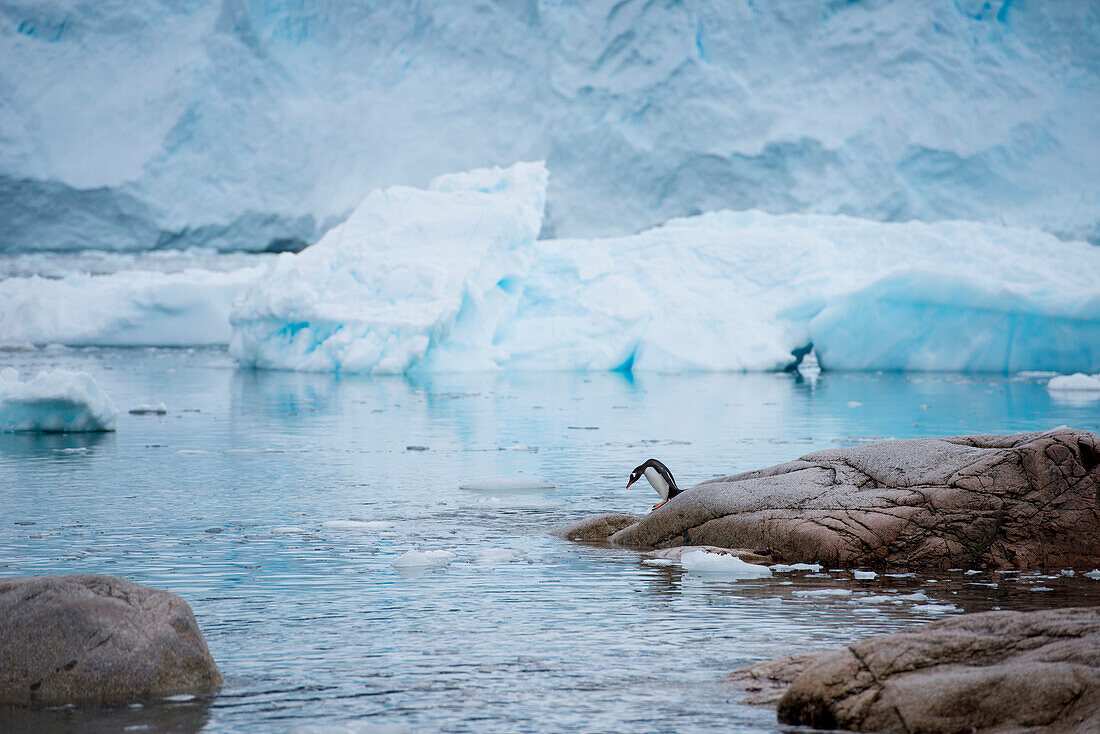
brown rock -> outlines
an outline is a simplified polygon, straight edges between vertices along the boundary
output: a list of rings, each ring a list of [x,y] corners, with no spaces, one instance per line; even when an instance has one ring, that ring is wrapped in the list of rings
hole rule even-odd
[[[66,575],[0,580],[0,704],[118,703],[175,694],[208,692],[222,682],[189,606],[178,596],[111,576],[89,575]]]
[[[784,658],[763,662],[731,673],[727,679],[741,686],[749,694],[741,702],[756,705],[776,705],[795,680],[809,665],[820,657],[822,653],[801,653]]]
[[[557,530],[553,534],[568,540],[583,542],[606,542],[617,532],[640,521],[642,519],[632,515],[611,513],[589,517]]]
[[[1071,608],[1028,612],[991,612],[961,616],[896,633],[869,638],[837,651],[823,653],[808,661],[802,655],[737,671],[732,677],[744,686],[775,689],[792,676],[794,680],[778,702],[778,719],[783,723],[863,731],[908,733],[1003,732],[1039,727],[1052,732],[1100,731],[1100,609]]]
[[[829,565],[942,569],[954,567],[998,569],[1090,569],[1100,566],[1100,437],[1090,432],[1062,428],[1043,433],[884,441],[857,447],[821,451],[775,467],[705,482],[679,495],[643,519],[612,534],[613,544],[651,549],[691,544],[760,549],[788,562],[815,562]]]

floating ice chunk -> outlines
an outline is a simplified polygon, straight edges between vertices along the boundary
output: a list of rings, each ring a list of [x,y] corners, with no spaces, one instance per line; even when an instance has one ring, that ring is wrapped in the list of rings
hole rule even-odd
[[[847,407],[854,408],[860,407],[864,404],[862,402],[854,400],[847,402]]]
[[[148,414],[165,415],[167,411],[166,405],[163,401],[157,404],[142,404],[130,409],[128,412],[134,415],[144,415]]]
[[[849,589],[835,588],[827,588],[825,589],[819,589],[797,590],[792,593],[796,596],[805,597],[834,597],[851,596],[853,592]]]
[[[541,226],[548,174],[542,162],[440,176],[426,190],[399,186],[372,192],[343,224],[329,231],[318,243],[297,254],[284,254],[233,307],[231,353],[243,364],[266,368],[399,374],[422,362],[431,346],[446,340],[459,354],[437,361],[438,368],[496,369],[490,357],[479,357],[486,320],[478,314],[500,308],[499,300],[514,300],[507,286],[521,275]],[[479,347],[466,353],[461,346],[472,339]]]
[[[556,490],[555,483],[538,480],[514,479],[504,478],[498,479],[485,480],[459,485],[461,490],[497,495],[506,494],[522,494],[541,493]]]
[[[173,702],[186,702],[195,700],[196,696],[193,694],[173,694],[163,698],[164,701]]]
[[[397,568],[425,568],[446,566],[456,559],[456,554],[443,550],[420,551],[415,549],[406,552],[393,561],[392,565]]]
[[[970,569],[970,570],[965,571],[965,575],[974,575],[979,574],[982,572],[979,570]]]
[[[322,527],[330,529],[355,531],[356,530],[367,531],[376,530],[389,530],[395,528],[395,523],[387,521],[338,520],[330,520],[322,523]]]
[[[681,554],[680,563],[685,570],[691,573],[705,575],[720,576],[728,578],[755,578],[770,577],[772,573],[771,569],[766,566],[757,565],[748,563],[735,556],[724,554],[712,553],[701,550],[692,550]]]
[[[18,371],[10,367],[0,370],[0,432],[89,432],[114,430],[117,414],[114,404],[98,385],[92,375],[86,372],[73,372],[62,370],[42,371],[34,378],[25,382],[20,382]]]
[[[672,566],[676,564],[676,561],[672,559],[662,558],[648,558],[642,560],[643,565],[662,567]]]
[[[878,574],[872,571],[868,571],[855,570],[853,573],[855,579],[860,580],[866,580],[875,579]]]
[[[1084,576],[1094,580],[1100,580],[1100,569],[1094,569],[1093,571],[1082,574]]]
[[[480,550],[475,554],[475,558],[478,563],[485,565],[489,565],[504,564],[512,562],[520,558],[520,554],[513,550],[501,548],[490,548]]]
[[[960,611],[956,605],[950,604],[923,604],[914,606],[912,610],[926,614],[947,614]]]
[[[773,572],[809,571],[815,573],[819,573],[823,568],[820,564],[812,563],[797,563],[793,564],[777,564],[770,566]]]
[[[1047,390],[1052,391],[1070,391],[1093,392],[1100,393],[1100,374],[1090,376],[1086,374],[1078,372],[1071,375],[1062,375],[1051,378],[1047,385]]]

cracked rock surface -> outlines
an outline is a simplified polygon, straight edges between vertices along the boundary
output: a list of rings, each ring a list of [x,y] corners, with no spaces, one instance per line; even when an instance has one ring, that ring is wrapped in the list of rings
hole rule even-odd
[[[0,580],[0,704],[121,703],[174,694],[206,692],[218,686],[222,680],[189,606],[178,596],[114,577],[99,575],[64,575]]]
[[[868,638],[836,651],[766,662],[734,673],[730,677],[756,694],[755,703],[773,700],[785,688],[778,702],[778,719],[783,723],[876,732],[919,732],[952,734],[959,731],[1000,732],[1040,729],[1055,732],[1100,731],[1100,609],[1070,608],[1028,612],[999,611],[965,615],[896,633]]]
[[[882,441],[861,446],[820,451],[774,467],[702,482],[635,523],[623,515],[591,517],[559,532],[562,537],[649,549],[695,544],[750,549],[789,562],[815,562],[833,566],[903,567],[907,569],[1092,569],[1100,566],[1100,437],[1089,432],[1060,427],[1049,432]]]

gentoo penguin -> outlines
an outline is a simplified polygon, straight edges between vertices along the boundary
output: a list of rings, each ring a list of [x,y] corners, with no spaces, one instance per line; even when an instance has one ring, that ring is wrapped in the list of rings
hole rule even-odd
[[[674,478],[668,468],[661,462],[655,459],[649,459],[631,472],[627,486],[628,488],[635,482],[644,475],[654,489],[661,497],[662,501],[653,506],[654,510],[658,508],[677,495],[682,492],[677,486]]]

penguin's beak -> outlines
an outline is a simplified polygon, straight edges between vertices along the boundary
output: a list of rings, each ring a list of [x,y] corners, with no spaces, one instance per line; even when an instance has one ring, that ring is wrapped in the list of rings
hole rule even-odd
[[[628,485],[627,483],[626,488],[630,488],[630,486],[637,480],[635,479],[631,479],[628,481]]]

